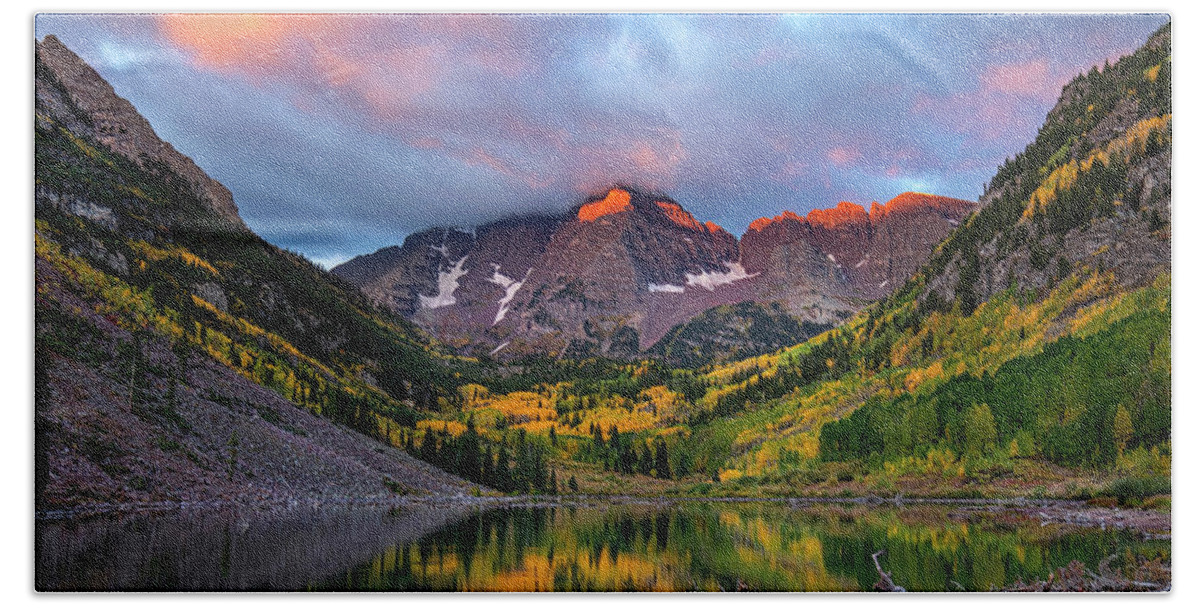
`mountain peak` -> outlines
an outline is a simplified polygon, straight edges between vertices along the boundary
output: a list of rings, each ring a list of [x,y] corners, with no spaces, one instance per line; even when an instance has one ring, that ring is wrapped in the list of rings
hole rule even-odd
[[[580,207],[577,213],[578,219],[583,222],[593,222],[602,217],[632,210],[631,200],[632,196],[631,192],[622,188],[613,187],[604,198],[586,203]]]
[[[881,207],[882,213],[886,215],[891,213],[908,211],[915,209],[932,209],[942,213],[962,214],[974,208],[977,204],[970,201],[937,195],[909,191],[896,196]],[[879,205],[872,202],[872,217],[874,217],[875,209]]]
[[[691,213],[683,209],[678,203],[662,201],[656,201],[655,204],[662,209],[667,218],[676,224],[697,231],[704,232],[704,227],[694,217]]]
[[[932,209],[944,215],[964,216],[977,205],[971,201],[918,192],[903,192],[884,204],[872,201],[869,211],[861,205],[850,202],[842,201],[832,208],[812,210],[803,218],[791,211],[785,211],[774,217],[761,217],[750,223],[748,231],[760,232],[770,225],[785,221],[802,222],[827,229],[832,229],[852,225],[878,224],[887,214],[922,209]]]
[[[869,224],[869,217],[866,210],[859,204],[843,201],[831,209],[814,209],[807,214],[806,219],[810,225],[819,226],[829,229],[852,225]]]
[[[612,187],[602,196],[593,196],[576,210],[575,215],[580,222],[587,223],[595,222],[604,217],[635,211],[641,216],[652,220],[665,219],[675,225],[695,232],[716,234],[727,232],[719,225],[710,221],[702,223],[690,212],[672,198],[661,193],[652,193],[625,186],[616,185]]]
[[[772,224],[788,220],[799,222],[803,220],[797,214],[789,210],[785,210],[779,215],[772,218],[766,217],[761,217],[753,221],[748,227],[753,231],[760,232],[768,226]]]

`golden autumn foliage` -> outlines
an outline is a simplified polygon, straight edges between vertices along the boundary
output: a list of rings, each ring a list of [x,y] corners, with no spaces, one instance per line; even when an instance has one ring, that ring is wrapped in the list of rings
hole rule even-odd
[[[671,423],[681,420],[680,413],[682,408],[687,407],[682,395],[671,391],[662,385],[657,385],[643,391],[639,396],[644,401],[640,401],[638,409],[646,411],[666,423]]]
[[[1101,149],[1095,149],[1082,161],[1071,160],[1050,172],[1030,197],[1022,216],[1024,220],[1032,219],[1035,214],[1045,212],[1047,206],[1057,198],[1060,193],[1072,187],[1078,179],[1080,174],[1091,171],[1095,163],[1101,163],[1107,166],[1114,159],[1118,157],[1127,162],[1136,154],[1144,154],[1149,141],[1154,137],[1161,143],[1170,143],[1171,114],[1161,116],[1142,120],[1127,129],[1124,135],[1113,140]]]
[[[191,306],[209,316],[204,322],[194,320],[185,325],[178,310],[157,304],[150,290],[142,290],[94,267],[80,256],[65,254],[57,243],[35,232],[35,253],[52,265],[85,297],[95,301],[95,310],[117,325],[130,331],[151,331],[173,342],[185,341],[243,377],[274,391],[285,398],[320,415],[324,407],[317,394],[333,385],[347,397],[363,397],[367,395],[384,402],[391,399],[379,389],[359,381],[355,369],[336,372],[315,359],[302,353],[285,339],[241,317],[222,311],[211,303],[193,294],[188,299]],[[127,245],[141,257],[139,268],[172,259],[202,270],[216,278],[220,275],[215,267],[187,250],[173,246],[157,247],[143,241],[126,241]],[[40,222],[37,230],[50,230],[48,223]],[[304,382],[299,381],[298,372],[306,369]]]
[[[204,270],[216,277],[220,276],[218,270],[211,264],[184,248],[175,246],[169,246],[165,248],[156,247],[143,240],[130,241],[131,247],[149,261],[161,261],[165,259],[174,258],[190,266]]]
[[[942,361],[939,360],[926,367],[912,370],[904,378],[905,387],[908,392],[914,393],[925,384],[928,382],[942,379],[945,375]]]
[[[1162,67],[1161,62],[1145,70],[1144,74],[1147,80],[1151,82],[1156,82],[1160,71]]]

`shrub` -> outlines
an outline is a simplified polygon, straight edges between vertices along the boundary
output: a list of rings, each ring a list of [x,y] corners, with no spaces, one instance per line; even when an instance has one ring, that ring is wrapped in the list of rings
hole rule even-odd
[[[1166,477],[1126,477],[1115,480],[1104,487],[1099,494],[1116,498],[1123,505],[1129,505],[1135,500],[1145,499],[1151,496],[1167,494],[1171,494],[1171,480]]]

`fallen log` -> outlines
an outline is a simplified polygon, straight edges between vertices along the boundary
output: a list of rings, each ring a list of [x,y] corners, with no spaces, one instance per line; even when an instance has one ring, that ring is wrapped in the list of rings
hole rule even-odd
[[[884,592],[906,592],[904,588],[895,584],[892,579],[890,572],[884,572],[879,561],[879,556],[885,553],[885,550],[881,550],[871,555],[880,578],[875,584],[873,590]]]

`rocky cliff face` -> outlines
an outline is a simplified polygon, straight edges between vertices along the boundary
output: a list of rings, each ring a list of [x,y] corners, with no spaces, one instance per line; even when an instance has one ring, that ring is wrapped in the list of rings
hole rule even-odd
[[[741,242],[743,262],[750,272],[762,273],[766,294],[794,295],[797,290],[818,294],[837,295],[871,301],[887,295],[924,263],[933,247],[977,208],[974,203],[958,199],[909,192],[900,195],[883,205],[872,202],[870,212],[855,203],[842,202],[832,209],[813,210],[804,219],[789,211],[773,218],[761,218],[753,222]]]
[[[834,324],[901,283],[927,258],[931,248],[976,207],[970,202],[908,192],[885,205],[874,204],[870,214],[858,204],[842,203],[833,209],[812,211],[804,219],[791,212],[755,221],[740,241],[715,223],[702,223],[670,197],[617,187],[578,206],[566,217],[509,220],[479,228],[474,234],[444,228],[412,234],[400,248],[387,248],[336,267],[333,272],[359,286],[371,299],[404,314],[452,345],[479,354],[566,353],[572,356],[632,356],[656,343],[674,327],[713,307],[742,302],[780,303],[787,312],[813,324]]]
[[[183,179],[223,222],[225,228],[246,229],[229,190],[208,175],[190,159],[159,138],[147,120],[139,114],[131,103],[117,95],[111,85],[92,68],[52,35],[47,35],[35,48],[39,77],[35,80],[36,112],[40,117],[54,116],[72,133],[98,142],[143,168],[159,174],[171,173]]]

